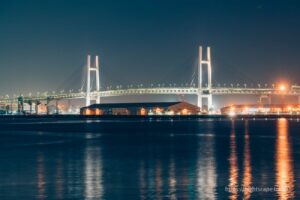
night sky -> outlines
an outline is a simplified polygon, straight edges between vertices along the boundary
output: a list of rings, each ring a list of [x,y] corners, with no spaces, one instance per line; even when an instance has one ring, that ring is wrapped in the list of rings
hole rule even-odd
[[[300,2],[284,0],[268,1],[259,0],[247,1],[214,0],[192,1],[158,0],[146,1],[90,1],[62,0],[56,1],[0,0],[0,95],[24,93],[42,91],[49,91],[74,88],[79,89],[82,82],[84,66],[87,54],[99,54],[101,61],[101,81],[102,87],[133,84],[141,84],[146,85],[162,83],[179,85],[193,82],[193,75],[196,69],[197,55],[197,49],[199,45],[212,46],[213,72],[213,83],[220,83],[273,83],[284,80],[293,83],[300,83]]]

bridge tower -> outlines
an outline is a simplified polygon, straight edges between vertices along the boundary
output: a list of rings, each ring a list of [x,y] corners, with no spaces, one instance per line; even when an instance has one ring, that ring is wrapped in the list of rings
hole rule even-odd
[[[88,106],[91,104],[91,100],[96,100],[96,103],[100,103],[100,96],[99,91],[100,93],[100,87],[99,62],[99,57],[97,56],[95,56],[95,61],[94,66],[91,66],[91,57],[92,56],[88,55],[87,60],[87,78],[86,95],[86,106]],[[91,76],[92,72],[95,72],[96,78],[96,95],[91,95],[92,91],[91,90]],[[94,98],[96,99],[93,99]]]
[[[197,93],[198,99],[198,104],[197,102],[198,107],[202,108],[203,104],[202,105],[202,100],[206,98],[208,103],[208,111],[212,109],[213,108],[212,103],[212,79],[211,60],[211,51],[210,47],[207,47],[206,54],[206,59],[203,59],[204,56],[202,46],[199,47],[198,66],[198,95]],[[207,68],[207,83],[205,87],[203,87],[203,67],[206,66]]]

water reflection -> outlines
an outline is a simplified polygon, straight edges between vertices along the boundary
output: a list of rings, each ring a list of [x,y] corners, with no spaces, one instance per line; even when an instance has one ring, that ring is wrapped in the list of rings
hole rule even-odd
[[[235,122],[236,121],[232,120],[231,128],[230,141],[230,148],[229,167],[229,185],[230,199],[233,200],[238,199],[238,161],[237,154],[236,139],[235,126]]]
[[[177,199],[176,194],[176,176],[175,167],[174,156],[172,155],[170,160],[169,175],[169,198],[172,200],[173,200]]]
[[[163,185],[161,164],[159,160],[156,160],[156,162],[151,162],[153,161],[147,162],[146,160],[146,165],[144,160],[140,162],[138,175],[139,177],[139,185],[140,199],[153,199],[153,198],[157,199],[161,199],[162,193],[163,192],[162,187]]]
[[[65,165],[65,175],[64,180],[66,191],[67,196],[69,196],[73,198],[77,198],[79,196],[83,196],[84,192],[84,164],[85,164],[83,155],[81,151],[77,151],[76,149],[71,149],[73,150],[67,153],[66,154],[66,160],[64,161]]]
[[[277,193],[279,197],[280,200],[290,199],[294,197],[294,178],[293,161],[291,157],[291,150],[289,142],[288,131],[288,123],[287,119],[279,119],[277,122],[277,131],[276,152],[276,184],[278,188]]]
[[[85,178],[84,182],[85,186],[85,195],[86,199],[101,199],[102,195],[103,195],[102,176],[102,165],[100,147],[98,146],[93,146],[95,147],[88,146],[87,148],[86,146],[85,157],[85,170],[84,174]]]
[[[144,161],[141,161],[139,172],[139,181],[140,197],[142,199],[146,199],[147,188],[147,184],[145,176],[146,176],[145,166]]]
[[[250,141],[249,129],[248,125],[248,121],[249,120],[245,121],[245,126],[244,145],[244,152],[243,169],[244,167],[243,174],[243,184],[244,200],[250,199],[251,193],[252,176],[251,171],[251,166]]]
[[[156,199],[161,199],[162,193],[162,187],[163,183],[162,174],[161,162],[162,161],[158,160],[156,162],[155,178],[156,188],[155,186],[156,194]]]
[[[198,197],[201,199],[216,199],[216,193],[215,193],[217,182],[216,184],[217,176],[216,171],[215,150],[215,137],[213,136],[206,136],[204,140],[199,144],[197,164],[197,187]]]
[[[2,148],[2,158],[5,158],[0,166],[0,199],[22,199],[21,194],[33,195],[37,199],[122,199],[219,199],[277,199],[296,199],[299,191],[295,181],[300,163],[291,156],[300,154],[296,147],[293,151],[291,143],[293,138],[293,145],[299,146],[300,142],[295,136],[300,127],[300,123],[283,119],[266,121],[255,120],[216,121],[210,124],[203,122],[197,124],[197,130],[189,129],[182,129],[182,132],[187,131],[187,135],[174,133],[170,138],[168,134],[154,135],[147,137],[134,136],[129,133],[125,137],[117,135],[104,135],[100,140],[91,136],[79,138],[78,134],[74,135],[74,142],[69,142],[65,144],[47,144],[47,146],[20,146],[9,149]],[[262,189],[271,187],[272,191],[250,191],[255,188]],[[225,184],[230,189],[228,192],[224,191]],[[273,191],[273,186],[278,187],[278,191]],[[19,138],[14,145],[21,143]],[[43,140],[48,141],[49,136]],[[18,149],[24,149],[24,153]],[[38,137],[45,137],[43,134]]]
[[[63,160],[61,155],[60,154],[57,160],[56,165],[55,182],[56,198],[57,199],[63,199],[64,189],[63,185],[64,179],[63,169],[64,171],[63,164]]]
[[[40,152],[38,152],[37,159],[37,191],[38,193],[37,198],[40,200],[42,200],[46,198],[45,195],[45,182],[46,184],[45,177],[45,170],[44,155]]]

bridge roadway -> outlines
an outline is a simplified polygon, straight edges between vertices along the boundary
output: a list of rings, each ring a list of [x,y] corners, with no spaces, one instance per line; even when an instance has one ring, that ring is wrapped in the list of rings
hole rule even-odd
[[[184,94],[191,95],[197,95],[198,88],[194,87],[155,87],[151,88],[141,88],[119,89],[114,89],[103,91],[98,92],[94,91],[90,93],[91,98],[95,98],[98,94],[101,97],[112,97],[134,95],[151,95],[156,94],[173,95],[171,94],[180,95]],[[300,96],[300,86],[292,86],[292,87],[283,91],[277,88],[268,88],[264,87],[258,88],[236,87],[213,87],[211,90],[212,95],[266,95],[289,95]],[[86,97],[86,92],[81,92],[75,93],[69,92],[71,93],[57,93],[53,94],[45,93],[39,95],[23,96],[25,103],[31,102],[42,101],[46,101],[68,99],[77,99]],[[10,97],[7,96],[0,98],[0,105],[7,105],[18,102],[18,97]],[[203,93],[208,92],[208,88],[203,88]]]

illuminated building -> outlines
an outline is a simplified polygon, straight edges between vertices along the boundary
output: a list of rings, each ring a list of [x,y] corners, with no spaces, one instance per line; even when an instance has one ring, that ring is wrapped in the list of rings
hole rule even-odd
[[[234,105],[228,106],[221,108],[221,113],[227,115],[232,115],[230,116],[237,115],[241,115],[246,114],[244,115],[259,114],[300,114],[300,104],[269,104],[265,105],[257,104],[252,104],[248,105]]]
[[[80,114],[85,115],[144,115],[188,115],[197,114],[201,111],[197,106],[190,104],[186,102],[152,102],[148,103],[118,103],[98,104],[94,104],[80,109]]]

